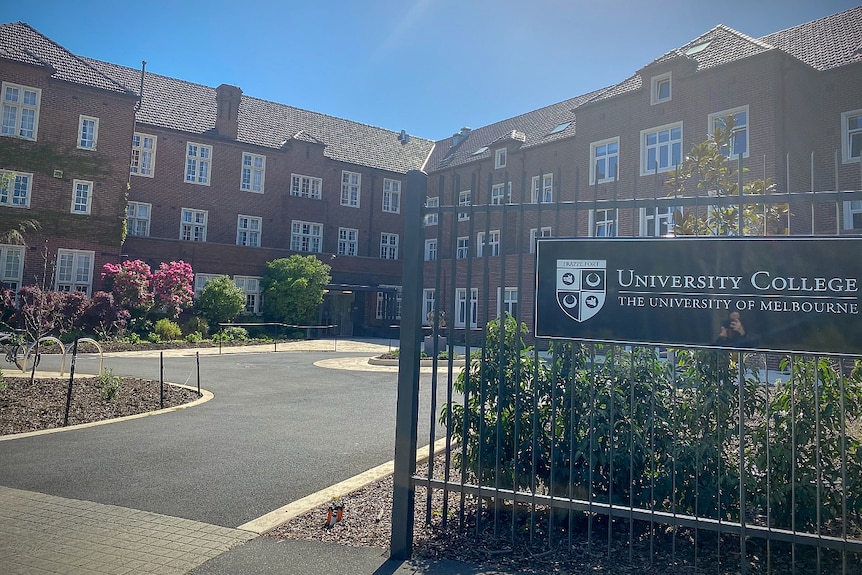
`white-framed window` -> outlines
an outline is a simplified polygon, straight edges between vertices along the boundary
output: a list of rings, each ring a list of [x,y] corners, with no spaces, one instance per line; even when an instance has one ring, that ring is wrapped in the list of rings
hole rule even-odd
[[[234,276],[233,280],[236,286],[243,290],[246,300],[244,313],[249,314],[259,314],[261,301],[260,282],[261,278],[252,276]]]
[[[471,190],[465,190],[460,192],[459,191],[459,195],[458,206],[471,206]],[[469,211],[458,212],[458,221],[469,221],[470,217]]]
[[[862,230],[862,200],[843,201],[844,211],[843,209],[844,229],[847,230]]]
[[[656,208],[652,209],[644,208],[640,208],[640,235],[646,237],[664,237],[672,235],[674,231],[675,215],[677,212],[682,213],[682,207],[670,207],[662,209]]]
[[[671,100],[672,96],[672,72],[668,72],[663,74],[651,77],[651,105],[657,104]]]
[[[0,171],[0,205],[29,208],[32,189],[33,174],[13,171]]]
[[[401,181],[385,178],[383,179],[383,185],[382,212],[400,213],[401,193]]]
[[[507,148],[495,149],[495,169],[498,169],[506,167],[507,161]]]
[[[666,172],[672,170],[681,163],[682,153],[683,123],[676,123],[641,131],[641,175],[649,175],[657,172]]]
[[[456,259],[467,259],[469,256],[469,237],[458,237],[457,240],[456,255]]]
[[[422,325],[431,325],[431,319],[436,311],[436,293],[434,288],[425,288],[423,291],[423,302]]]
[[[157,143],[157,136],[136,132],[133,136],[130,170],[130,174],[148,177],[154,177],[154,172]]]
[[[514,317],[517,317],[518,295],[518,287],[505,287],[502,291],[502,298],[501,295],[501,287],[497,287],[497,317],[501,317],[502,312],[507,312]]]
[[[487,241],[487,254],[490,256],[498,256],[500,253],[500,230],[492,230],[488,232]],[[482,257],[485,253],[485,232],[478,232],[477,237],[477,257]]]
[[[262,217],[238,214],[237,227],[236,245],[254,247],[260,247],[261,243]]]
[[[340,227],[339,231],[337,251],[337,255],[356,256],[358,253],[358,229]]]
[[[185,182],[208,186],[210,183],[210,172],[212,153],[212,146],[190,142],[187,142],[187,152],[186,161]]]
[[[424,261],[433,261],[437,259],[438,245],[437,239],[425,239]]]
[[[149,235],[152,205],[148,203],[137,202],[129,201],[127,207],[127,231],[128,235],[133,236],[147,237]]]
[[[530,228],[530,235],[529,239],[530,245],[530,253],[536,253],[536,247],[538,238],[552,237],[552,229],[551,225],[546,227],[536,228]]]
[[[381,285],[380,287],[392,288],[390,290],[377,292],[376,313],[376,318],[380,319],[401,320],[401,309],[402,299],[401,286],[389,286]]]
[[[41,98],[41,89],[11,83],[2,82],[2,124],[0,124],[0,135],[18,137],[31,140],[37,140],[39,114]]]
[[[240,190],[258,193],[264,193],[266,156],[254,154],[244,152],[242,156],[241,179]]]
[[[195,296],[200,295],[206,284],[210,281],[224,276],[218,274],[214,274],[194,273],[194,288]]]
[[[322,252],[323,224],[314,222],[296,220],[292,220],[291,225],[291,245],[290,249],[294,251],[319,253]]]
[[[467,288],[456,288],[455,293],[455,327],[463,328],[467,326],[468,318],[470,327],[475,328],[478,324],[478,288],[470,288],[469,292],[470,296],[469,307],[467,299]]]
[[[71,207],[71,213],[75,214],[86,215],[90,214],[91,210],[93,182],[75,179],[73,181],[73,187]]]
[[[297,174],[291,174],[291,190],[290,192],[292,196],[302,197],[319,200],[321,199],[322,179],[320,178]]]
[[[180,239],[188,241],[205,242],[206,238],[208,211],[204,210],[182,208],[181,215]]]
[[[380,250],[380,259],[398,259],[398,254],[399,234],[383,232],[381,233]]]
[[[511,189],[512,187],[511,182],[492,185],[490,203],[492,205],[501,205],[505,203],[511,203]]]
[[[733,118],[733,128],[728,140],[728,148],[722,151],[723,155],[733,158],[735,158],[742,154],[744,158],[749,156],[749,119],[748,105],[708,115],[708,126],[709,134],[713,134],[716,129],[726,130],[728,127],[728,117]]]
[[[590,235],[593,237],[612,237],[616,236],[616,210],[613,208],[600,209],[590,210]]]
[[[619,137],[612,138],[591,143],[590,148],[590,155],[591,159],[590,170],[590,184],[602,183],[614,181],[617,177],[618,173],[619,159]]]
[[[439,206],[439,195],[434,197],[427,197],[425,207],[426,207],[425,224],[427,226],[437,225],[439,220],[439,215],[436,210]]]
[[[842,113],[841,119],[842,127],[842,153],[843,163],[859,162],[862,155],[862,109],[848,112]]]
[[[532,176],[531,197],[531,203],[553,203],[553,174],[549,173],[541,176]]]
[[[96,150],[98,135],[99,119],[95,117],[80,115],[79,120],[79,127],[77,148],[87,150]]]
[[[25,251],[25,247],[20,245],[0,244],[0,282],[7,288],[16,291],[21,287],[23,275],[23,264]]]
[[[361,179],[361,174],[347,171],[342,171],[341,197],[340,204],[345,206],[360,208]]]
[[[94,251],[58,249],[56,264],[56,278],[55,291],[62,292],[81,292],[89,295],[91,292],[94,261]]]

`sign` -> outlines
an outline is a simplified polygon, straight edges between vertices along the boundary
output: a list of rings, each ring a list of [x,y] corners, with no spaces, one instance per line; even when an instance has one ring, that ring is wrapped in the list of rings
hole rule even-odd
[[[774,238],[540,239],[537,243],[535,332],[537,337],[652,345],[688,345],[717,348],[810,353],[862,355],[862,317],[860,311],[862,280],[862,238]]]

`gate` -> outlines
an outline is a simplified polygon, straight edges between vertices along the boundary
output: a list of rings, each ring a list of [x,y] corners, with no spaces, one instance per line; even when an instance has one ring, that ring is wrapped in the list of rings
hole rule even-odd
[[[426,230],[405,228],[401,342],[393,506],[392,558],[406,559],[413,553],[414,497],[423,497],[428,505],[424,520],[444,533],[466,534],[496,546],[489,554],[525,551],[535,558],[562,551],[626,557],[631,564],[692,566],[708,572],[819,573],[859,573],[862,565],[862,372],[856,356],[738,351],[686,346],[649,346],[617,341],[578,341],[533,337],[534,241],[545,236],[542,223],[552,221],[554,231],[570,226],[570,236],[618,236],[626,213],[652,236],[673,235],[674,217],[684,210],[725,224],[724,233],[747,235],[753,229],[742,218],[762,218],[759,233],[790,235],[800,218],[814,230],[823,213],[834,217],[833,235],[839,235],[843,211],[862,202],[862,191],[842,191],[623,199],[590,197],[569,202],[516,204],[494,202],[489,179],[487,204],[438,203],[423,209],[428,183],[424,172],[408,173],[404,221],[432,221],[437,227],[434,258],[429,261]],[[430,446],[428,471],[416,472],[419,359],[423,328],[433,350],[431,446],[439,434],[445,437],[445,449],[435,454]],[[482,238],[482,253],[465,253],[455,228],[469,221],[469,238]],[[468,366],[460,372],[452,364],[458,352],[468,357]],[[862,269],[858,256],[846,264],[851,276]],[[709,233],[695,224],[691,235]]]

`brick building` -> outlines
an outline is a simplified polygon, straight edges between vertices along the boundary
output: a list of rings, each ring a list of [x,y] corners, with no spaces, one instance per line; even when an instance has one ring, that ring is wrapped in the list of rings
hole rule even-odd
[[[536,237],[664,236],[673,230],[673,219],[707,207],[653,201],[671,195],[665,183],[690,149],[731,116],[737,124],[728,155],[736,161],[741,154],[746,180],[770,179],[776,193],[862,189],[862,171],[859,163],[862,134],[862,6],[757,39],[721,25],[653,61],[615,85],[478,129],[464,129],[437,145],[428,164],[430,206],[441,206],[426,228],[424,310],[441,309],[450,319],[460,340],[469,328],[478,329],[505,308],[531,326]],[[862,200],[791,203],[787,227],[792,234],[858,234],[862,229]],[[685,189],[685,196],[704,195],[708,190]]]
[[[29,248],[2,245],[2,282],[31,282],[44,268],[39,249],[45,244],[60,276],[82,281],[54,281],[58,289],[96,290],[102,263],[136,257],[151,263],[182,259],[194,266],[197,288],[216,275],[228,274],[247,292],[248,312],[260,310],[259,279],[267,261],[297,253],[314,254],[332,267],[332,278],[319,321],[339,325],[339,334],[382,335],[397,321],[401,267],[399,245],[404,226],[400,211],[406,171],[423,168],[430,174],[425,229],[425,311],[442,310],[461,335],[507,308],[531,324],[531,303],[535,241],[540,237],[666,235],[677,216],[709,208],[648,200],[668,197],[665,181],[690,148],[731,115],[738,126],[730,153],[749,169],[745,179],[769,178],[779,193],[860,189],[862,132],[862,7],[755,39],[721,25],[653,61],[617,84],[436,142],[255,98],[228,84],[213,88],[73,55],[25,24],[0,25],[0,70],[4,99],[0,168],[14,176],[0,196],[0,222],[5,230],[25,217],[41,221],[43,230],[29,238]],[[791,204],[790,234],[857,233],[862,229],[862,201]]]

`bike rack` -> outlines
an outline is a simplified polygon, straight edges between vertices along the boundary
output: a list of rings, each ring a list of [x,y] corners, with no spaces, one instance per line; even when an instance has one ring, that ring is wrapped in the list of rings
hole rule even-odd
[[[24,368],[20,368],[23,373],[27,372],[26,366],[28,365],[28,360],[32,352],[35,348],[37,344],[41,344],[43,342],[54,342],[59,345],[64,357],[65,357],[65,348],[62,342],[57,337],[51,336],[43,336],[31,345],[26,347],[24,357],[23,364]],[[62,377],[62,370],[61,375]]]
[[[97,341],[91,338],[81,338],[77,340],[79,344],[88,342],[94,344],[97,348],[99,352],[100,360],[98,374],[96,374],[101,376],[103,368],[103,350]],[[64,373],[65,367],[66,356],[72,348],[71,347],[64,350],[63,356],[61,360],[60,369],[60,377],[63,377]]]

